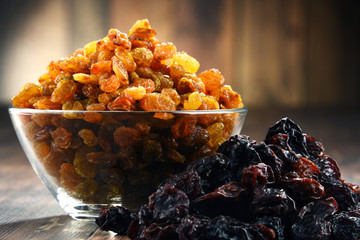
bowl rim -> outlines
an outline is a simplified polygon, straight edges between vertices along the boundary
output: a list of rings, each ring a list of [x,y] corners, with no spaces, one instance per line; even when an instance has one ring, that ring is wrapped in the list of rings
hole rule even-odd
[[[8,109],[9,113],[12,114],[28,113],[45,114],[54,114],[75,113],[83,114],[86,113],[97,113],[110,114],[114,113],[121,114],[146,114],[165,113],[176,114],[174,115],[181,114],[192,114],[190,115],[199,114],[224,114],[235,113],[246,114],[248,111],[247,105],[246,107],[245,105],[241,108],[228,109],[210,110],[187,110],[165,111],[98,111],[76,110],[61,110],[39,109],[21,108],[17,108],[10,106]]]

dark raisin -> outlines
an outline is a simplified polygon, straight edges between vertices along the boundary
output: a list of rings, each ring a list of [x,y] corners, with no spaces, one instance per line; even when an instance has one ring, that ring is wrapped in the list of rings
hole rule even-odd
[[[280,160],[270,148],[270,147],[263,142],[253,145],[256,151],[259,155],[261,159],[261,161],[270,166],[272,169],[274,173],[275,179],[278,180],[281,176],[281,170],[283,166],[283,164],[282,160]]]
[[[298,214],[298,218],[302,218],[307,215],[316,215],[318,218],[327,219],[337,212],[338,210],[338,205],[334,198],[333,197],[329,197],[329,198],[323,200],[319,200],[312,202],[309,203],[299,210]]]
[[[167,221],[165,220],[173,221],[185,216],[188,214],[189,206],[189,200],[185,193],[176,188],[172,185],[166,184],[158,189],[158,190],[149,197],[149,209],[152,213],[153,219],[157,221]]]
[[[239,218],[245,215],[244,206],[246,205],[245,201],[246,197],[246,189],[241,187],[239,182],[234,181],[226,184],[218,188],[213,192],[205,194],[191,202],[191,209],[198,214],[204,215],[208,216],[212,218],[217,216],[221,214]]]
[[[271,229],[267,228],[263,225],[259,224],[250,224],[244,223],[236,219],[226,216],[218,216],[211,221],[208,225],[206,231],[206,239],[211,239],[226,240],[230,239],[235,240],[259,239],[257,240],[270,239],[275,239],[275,232]]]
[[[106,231],[112,231],[120,235],[126,235],[130,223],[136,218],[136,214],[132,213],[125,208],[118,206],[114,207],[102,208],[100,214],[96,219],[95,221],[98,226],[99,226],[101,230]]]
[[[325,149],[321,142],[318,141],[314,138],[306,134],[302,134],[305,136],[306,142],[306,147],[308,152],[310,156],[315,157],[319,157],[323,155],[325,150]]]
[[[270,148],[275,154],[283,163],[283,171],[288,171],[293,163],[297,163],[299,160],[299,156],[297,155],[292,151],[291,151],[284,149],[277,145],[270,144],[269,146]]]
[[[261,224],[275,231],[275,239],[278,240],[285,240],[284,229],[284,225],[282,220],[278,217],[274,217],[264,216],[266,217],[256,218],[254,222],[254,223]]]
[[[260,186],[269,184],[274,183],[275,180],[273,171],[272,171],[271,167],[263,163],[260,163],[256,165],[251,165],[243,169],[242,174],[241,184],[243,188],[253,189],[257,186]]]
[[[198,173],[202,180],[202,187],[205,192],[210,192],[216,188],[231,181],[235,180],[234,174],[231,171],[230,164],[230,160],[226,157],[220,153],[215,154],[211,155],[198,160],[198,161],[193,162],[188,166],[188,170],[192,170]]]
[[[339,181],[341,178],[341,174],[338,166],[335,160],[326,155],[323,156],[318,158],[312,161],[317,165],[319,169],[321,174],[321,178],[320,182],[325,185],[330,184],[330,185],[335,182]]]
[[[338,205],[340,211],[344,211],[347,210],[356,205],[360,202],[360,195],[355,192],[352,188],[342,181],[334,181],[333,183],[329,185],[325,185],[326,187],[326,194],[329,198],[331,196],[337,201]]]
[[[298,240],[320,240],[318,239],[325,240],[330,239],[331,233],[331,231],[330,222],[318,217],[315,215],[308,215],[301,219],[291,226],[290,235],[291,235],[291,239]]]
[[[259,187],[254,190],[250,206],[250,212],[252,217],[271,216],[279,217],[286,216],[290,213],[292,213],[296,208],[295,202],[291,197],[287,195],[284,189],[271,188],[263,187]]]
[[[183,218],[180,223],[178,227],[178,230],[180,234],[180,239],[188,240],[192,239],[193,240],[197,240],[204,239],[206,232],[207,225],[210,221],[208,218],[204,217],[198,217],[190,216],[192,217]]]
[[[287,136],[287,143],[290,149],[287,149],[296,152],[294,153],[300,154],[305,157],[309,157],[309,154],[306,147],[306,139],[302,132],[301,128],[289,118],[283,118],[274,125],[271,127],[269,129],[265,139],[265,143],[269,144],[273,143],[274,139],[272,139],[272,138],[280,133],[281,134],[286,134]],[[282,141],[279,142],[283,143]]]
[[[325,192],[324,188],[320,183],[313,179],[307,178],[289,178],[283,177],[279,182],[280,186],[281,186],[286,190],[289,195],[293,197],[296,201],[298,201],[302,203],[307,203],[314,200],[320,199],[325,196]]]
[[[336,215],[331,219],[332,239],[337,240],[345,240],[343,239],[351,240],[355,240],[360,238],[360,211],[358,210],[356,211],[349,211],[340,213]]]
[[[168,225],[157,223],[153,223],[148,227],[143,230],[140,236],[144,238],[144,239],[148,239],[167,240],[180,240],[179,235],[179,233],[174,225]]]
[[[161,185],[170,184],[184,192],[188,197],[190,200],[195,198],[202,194],[201,181],[200,177],[197,172],[190,170],[191,171],[187,171],[171,176],[164,181]]]
[[[242,168],[249,165],[254,165],[260,163],[261,159],[259,155],[255,150],[249,138],[249,137],[237,135],[233,136],[227,141],[220,146],[217,152],[222,154],[230,158],[231,162],[231,170],[237,172],[239,177],[241,176]]]

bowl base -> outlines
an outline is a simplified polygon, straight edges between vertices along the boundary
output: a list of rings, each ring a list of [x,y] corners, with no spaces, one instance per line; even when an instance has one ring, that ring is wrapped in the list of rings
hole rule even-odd
[[[72,206],[68,206],[65,208],[63,209],[74,219],[84,221],[94,221],[95,218],[99,216],[101,209],[102,206],[106,206],[108,205],[96,204],[84,204],[82,205]]]
[[[115,206],[122,206],[121,201],[115,202],[115,201],[111,204],[99,204],[85,203],[68,195],[68,194],[64,189],[60,188],[57,193],[56,196],[60,206],[63,208],[66,213],[74,219],[78,220],[87,221],[94,221],[95,218],[99,216],[101,209],[101,207],[110,206],[108,205]]]

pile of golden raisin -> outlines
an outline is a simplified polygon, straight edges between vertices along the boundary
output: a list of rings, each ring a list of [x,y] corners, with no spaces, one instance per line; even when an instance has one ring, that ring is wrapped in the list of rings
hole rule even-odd
[[[110,29],[107,36],[100,40],[91,42],[67,57],[50,63],[45,74],[39,78],[39,84],[28,83],[12,100],[13,107],[60,110],[69,110],[60,114],[40,113],[34,114],[26,120],[25,130],[29,139],[33,142],[35,151],[49,174],[74,197],[82,199],[87,202],[103,202],[125,196],[125,192],[138,192],[149,185],[155,187],[166,176],[180,169],[183,164],[214,152],[220,144],[230,137],[237,118],[232,115],[222,116],[215,114],[204,114],[199,117],[188,115],[177,116],[168,111],[185,110],[211,110],[241,108],[243,104],[240,95],[224,84],[224,78],[218,70],[212,69],[196,74],[199,68],[198,61],[184,52],[178,52],[174,44],[157,41],[155,31],[146,19],[137,21],[131,29],[128,35],[115,29]],[[154,112],[149,115],[128,115],[127,111]],[[115,116],[114,111],[123,111]]]
[[[129,36],[115,29],[110,29],[107,37],[101,40],[91,42],[83,48],[77,50],[72,54],[60,60],[51,62],[48,67],[48,72],[39,78],[39,85],[28,83],[19,94],[12,99],[13,107],[24,108],[77,110],[100,111],[104,110],[117,111],[132,111],[136,110],[153,111],[198,110],[209,110],[239,108],[243,106],[241,96],[233,91],[230,86],[224,85],[224,79],[221,73],[215,69],[208,70],[196,75],[199,65],[196,59],[183,52],[178,52],[173,43],[162,43],[157,40],[155,30],[151,28],[147,20],[138,20],[130,30]],[[94,122],[100,122],[95,116],[85,116],[85,121]]]

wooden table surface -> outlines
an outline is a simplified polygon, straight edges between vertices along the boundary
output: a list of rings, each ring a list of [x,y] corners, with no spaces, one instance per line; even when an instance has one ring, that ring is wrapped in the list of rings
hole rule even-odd
[[[86,222],[75,220],[65,214],[56,201],[32,169],[25,156],[9,122],[7,111],[1,111],[0,115],[1,119],[0,138],[0,239],[120,239],[125,239],[113,234],[100,231],[94,222]],[[326,153],[338,161],[344,179],[350,182],[360,184],[360,111],[355,112],[350,110],[341,112],[333,112],[329,110],[292,110],[280,109],[278,110],[249,110],[243,130],[244,133],[259,141],[263,140],[269,127],[282,117],[288,116],[298,123],[306,133],[322,141],[326,149]]]

